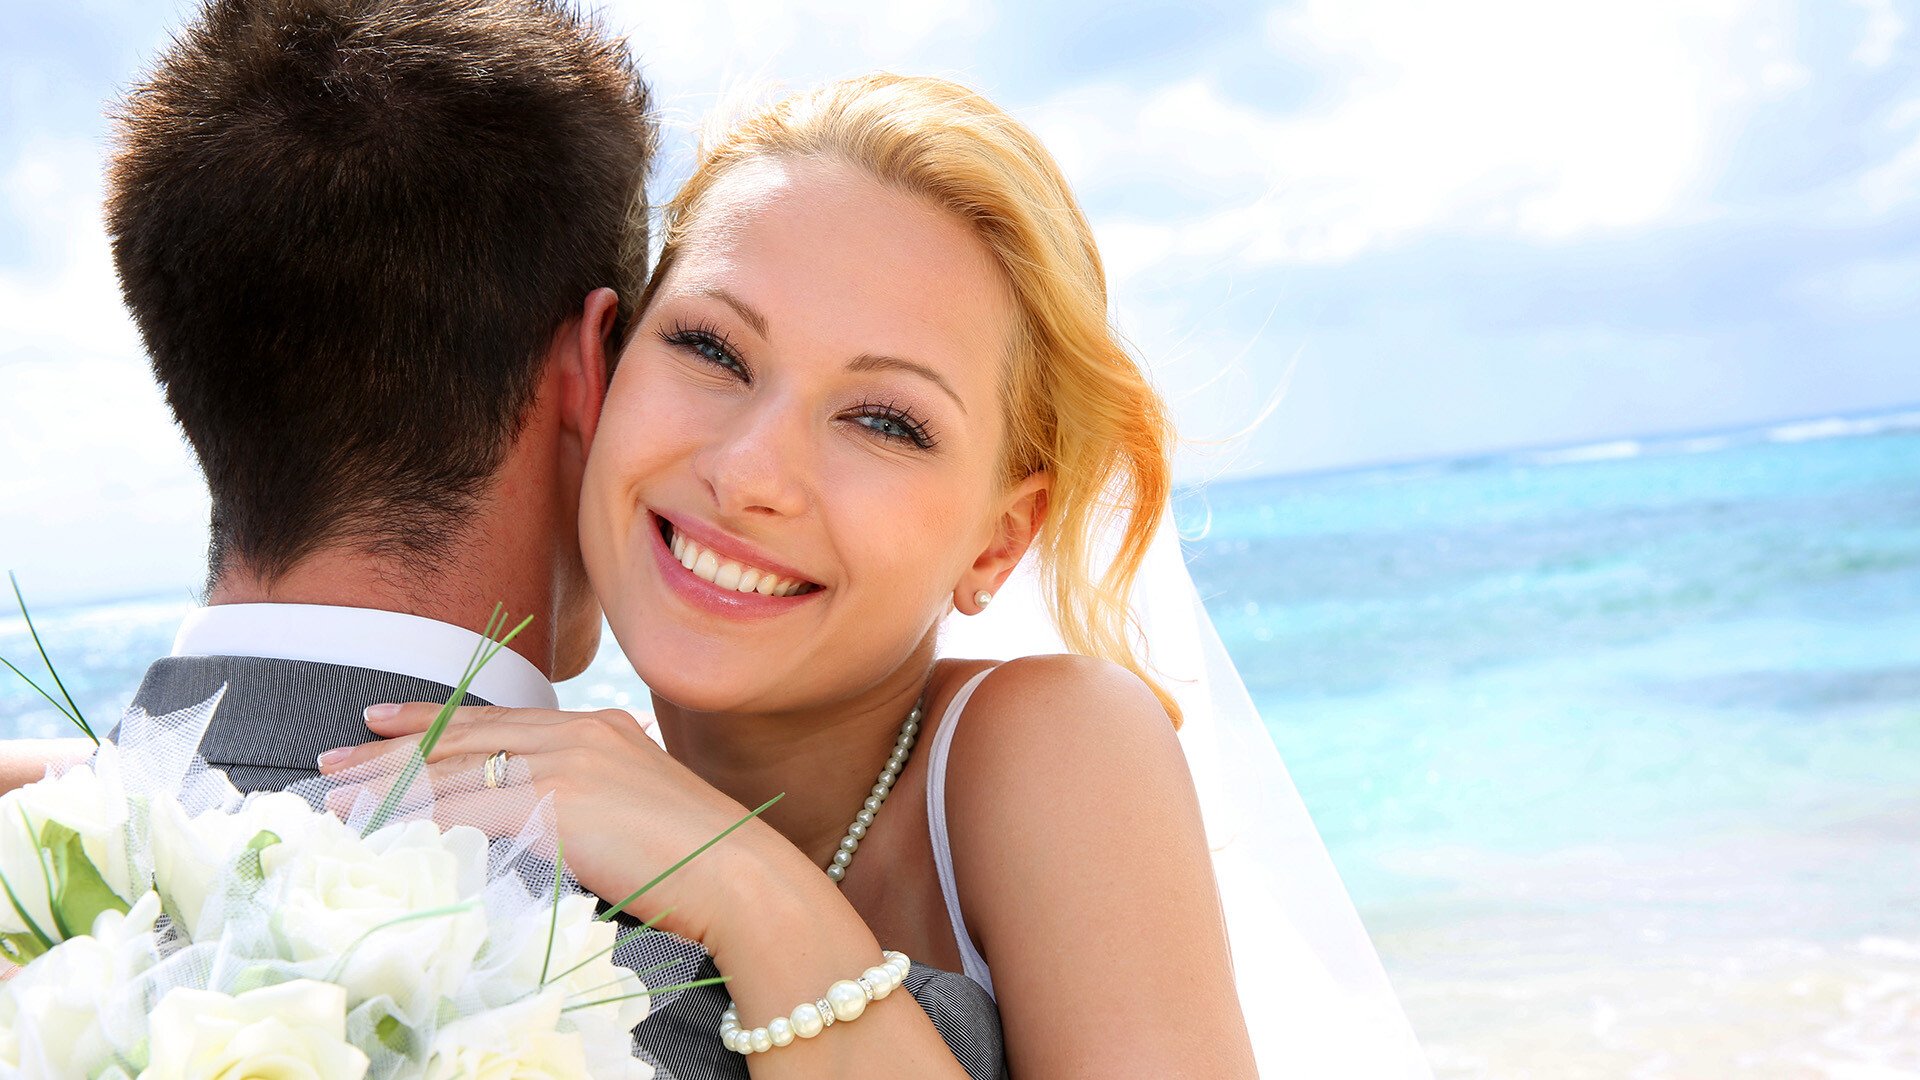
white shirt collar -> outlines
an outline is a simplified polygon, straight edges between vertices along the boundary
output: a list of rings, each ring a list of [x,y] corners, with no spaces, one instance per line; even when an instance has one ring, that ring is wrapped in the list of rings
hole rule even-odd
[[[206,606],[187,615],[172,646],[174,656],[244,656],[315,662],[383,671],[451,686],[458,682],[483,637],[473,631],[423,617],[375,609],[299,604],[252,603]],[[478,674],[468,688],[474,696],[504,707],[558,708],[554,687],[531,662],[509,648],[501,650]]]

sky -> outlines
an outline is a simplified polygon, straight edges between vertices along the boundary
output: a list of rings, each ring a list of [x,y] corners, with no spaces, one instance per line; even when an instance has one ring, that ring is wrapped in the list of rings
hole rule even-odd
[[[656,89],[671,134],[655,197],[686,174],[699,124],[770,94],[876,68],[946,75],[976,86],[1033,127],[1058,157],[1097,227],[1120,326],[1176,406],[1183,480],[1334,468],[1895,408],[1920,403],[1920,9],[1918,0],[1304,0],[1276,3],[858,3],[818,0],[662,4],[622,1],[598,9],[630,39]],[[191,6],[150,0],[78,0],[10,9],[0,53],[0,561],[53,600],[192,591],[203,577],[205,495],[120,304],[99,212],[108,102],[147,66]]]

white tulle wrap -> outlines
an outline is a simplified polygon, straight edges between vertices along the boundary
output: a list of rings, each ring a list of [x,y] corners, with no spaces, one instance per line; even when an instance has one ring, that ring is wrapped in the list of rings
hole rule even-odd
[[[682,977],[699,964],[698,946],[662,934],[615,949],[616,925],[594,919],[596,904],[564,871],[555,885],[553,809],[520,776],[488,789],[478,776],[414,780],[372,830],[366,828],[406,761],[397,751],[345,778],[320,778],[245,798],[194,753],[220,697],[194,708],[156,718],[134,709],[91,761],[0,797],[0,929],[24,963],[0,988],[0,1076],[38,1078],[265,1076],[376,1078],[470,1076],[648,1078],[656,1068],[635,1056],[631,1031],[658,1003],[632,968],[645,968],[656,987]],[[111,908],[77,927],[72,912],[100,904],[104,883]],[[57,837],[64,863],[41,851]]]
[[[1262,1075],[1274,1077],[1427,1078],[1432,1075],[1368,936],[1309,815],[1194,586],[1169,512],[1131,596],[1149,663],[1185,713],[1180,738],[1198,789],[1230,934],[1238,986]],[[942,655],[1000,659],[1065,651],[1029,559],[980,616],[952,616],[942,630]]]

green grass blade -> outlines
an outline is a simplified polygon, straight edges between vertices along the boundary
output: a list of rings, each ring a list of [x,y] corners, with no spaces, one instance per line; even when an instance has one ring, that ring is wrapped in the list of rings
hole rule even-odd
[[[470,900],[455,904],[408,913],[369,928],[353,941],[341,955],[327,977],[326,982],[337,983],[356,949],[374,934],[382,930],[417,921],[454,915],[477,908],[480,901]]]
[[[79,727],[89,738],[93,738],[97,745],[98,741],[84,721],[70,713],[65,705],[4,657],[0,657],[0,662],[45,699],[70,722]]]
[[[547,943],[539,985],[545,986],[557,933],[558,910],[560,905],[564,872],[564,855],[561,841],[557,835],[555,839],[556,859],[554,870],[554,891],[550,916],[549,939]]]
[[[667,869],[597,917],[601,921],[608,920],[635,900],[736,830],[763,813],[783,798],[786,793],[782,792],[755,809]]]
[[[587,956],[571,967],[553,976],[550,982],[557,982],[599,958],[615,952],[629,942],[652,931],[656,923],[670,914],[673,909],[668,909],[646,922],[623,934],[617,935],[612,944]]]
[[[10,571],[9,578],[20,609],[33,641],[55,684],[71,710],[71,716],[97,744],[98,740],[58,674],[47,653],[34,625],[14,573]]]
[[[58,901],[58,892],[54,884],[52,871],[49,865],[49,855],[41,845],[40,838],[36,836],[25,808],[20,807],[20,816],[31,842],[46,885],[48,908],[56,929],[60,934],[62,940],[69,940],[75,936],[71,928],[67,926]]]
[[[608,998],[595,1001],[563,1006],[562,1013],[571,1011],[615,1003],[637,997],[650,997],[654,995],[726,983],[730,977],[724,975],[656,988],[651,988],[641,992]]]
[[[362,835],[370,835],[386,824],[426,763],[426,759],[451,721],[454,712],[464,700],[472,681],[491,659],[534,620],[530,615],[489,649],[488,644],[505,622],[503,605],[497,604],[482,636],[459,682],[417,745],[417,751],[404,765],[400,775],[370,819]]]
[[[4,874],[0,874],[0,888],[4,889],[6,895],[14,910],[26,925],[28,929],[41,944],[44,949],[50,949],[57,943],[43,931],[28,913]]]

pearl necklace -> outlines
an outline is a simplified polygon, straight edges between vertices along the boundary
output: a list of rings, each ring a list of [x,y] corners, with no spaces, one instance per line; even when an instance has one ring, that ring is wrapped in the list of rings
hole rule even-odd
[[[846,832],[825,871],[836,884],[842,881],[854,855],[903,768],[915,743],[923,714],[922,703],[917,702],[902,724],[893,750],[863,806]]]

